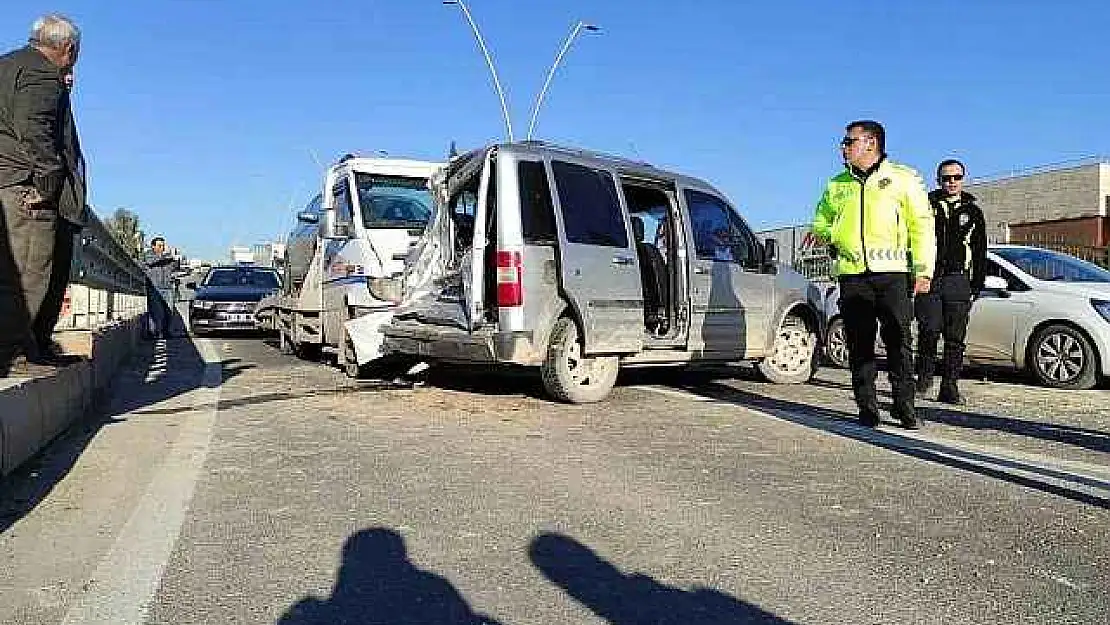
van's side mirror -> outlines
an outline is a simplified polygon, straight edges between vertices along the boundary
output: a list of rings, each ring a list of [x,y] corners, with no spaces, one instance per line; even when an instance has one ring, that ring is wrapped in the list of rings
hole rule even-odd
[[[185,283],[185,287],[190,290],[197,290],[197,283],[194,281],[190,281]]]
[[[351,231],[349,222],[340,221],[337,217],[335,210],[328,210],[324,212],[324,217],[320,232],[321,237],[327,239],[334,239],[345,240],[351,237]]]
[[[777,248],[777,241],[772,238],[765,239],[764,248],[764,267],[768,269],[772,269],[776,267],[778,259]]]
[[[311,224],[316,224],[319,222],[319,218],[318,214],[311,212],[307,211],[303,211],[298,213],[296,217],[299,222]]]

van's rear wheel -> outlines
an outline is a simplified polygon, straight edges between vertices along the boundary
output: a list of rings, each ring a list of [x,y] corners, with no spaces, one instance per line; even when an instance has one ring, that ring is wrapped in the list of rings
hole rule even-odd
[[[810,380],[816,370],[817,344],[817,334],[802,317],[792,313],[786,317],[776,334],[771,355],[759,362],[758,368],[761,375],[768,380],[777,384],[801,384]]]
[[[607,396],[615,384],[619,370],[619,359],[615,356],[598,356],[588,357],[584,355],[577,325],[570,318],[562,317],[556,323],[550,339],[546,356],[541,368],[543,384],[548,393],[558,400],[571,403],[590,403],[600,401]]]

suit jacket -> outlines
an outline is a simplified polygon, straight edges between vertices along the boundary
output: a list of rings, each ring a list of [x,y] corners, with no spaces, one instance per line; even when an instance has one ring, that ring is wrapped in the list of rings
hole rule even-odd
[[[66,114],[65,124],[63,130],[63,155],[68,170],[58,205],[59,215],[68,221],[79,226],[85,225],[88,216],[87,201],[86,164],[81,148],[70,100],[70,95],[67,91],[63,96],[66,101],[64,107]]]
[[[61,70],[33,47],[26,46],[0,57],[0,187],[24,184],[33,185],[48,206],[61,208],[62,195],[70,195],[62,216],[69,220],[80,219],[84,211],[84,178],[77,174],[83,166],[71,113],[68,93],[63,84]],[[66,193],[67,184],[72,188]]]

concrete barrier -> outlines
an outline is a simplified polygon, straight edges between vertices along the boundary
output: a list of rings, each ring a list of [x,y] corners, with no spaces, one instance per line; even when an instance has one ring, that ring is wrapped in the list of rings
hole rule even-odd
[[[85,332],[80,338],[72,334],[68,339],[72,344],[87,344],[87,350],[72,350],[89,359],[60,369],[50,375],[41,377],[0,379],[0,475],[7,475],[37,453],[76,421],[80,420],[108,389],[120,366],[134,353],[139,342],[139,323],[137,317]]]

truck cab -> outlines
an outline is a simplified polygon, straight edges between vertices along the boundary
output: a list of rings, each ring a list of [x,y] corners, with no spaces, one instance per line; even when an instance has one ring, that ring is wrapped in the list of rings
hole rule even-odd
[[[420,239],[431,215],[433,205],[428,180],[442,163],[396,158],[367,158],[348,155],[327,170],[322,190],[297,217],[297,225],[290,234],[284,262],[287,273],[285,293],[260,305],[260,318],[269,316],[270,328],[279,332],[284,349],[306,353],[333,350],[340,364],[352,374],[379,355],[375,326],[384,321],[400,299],[401,277],[409,250]]]

